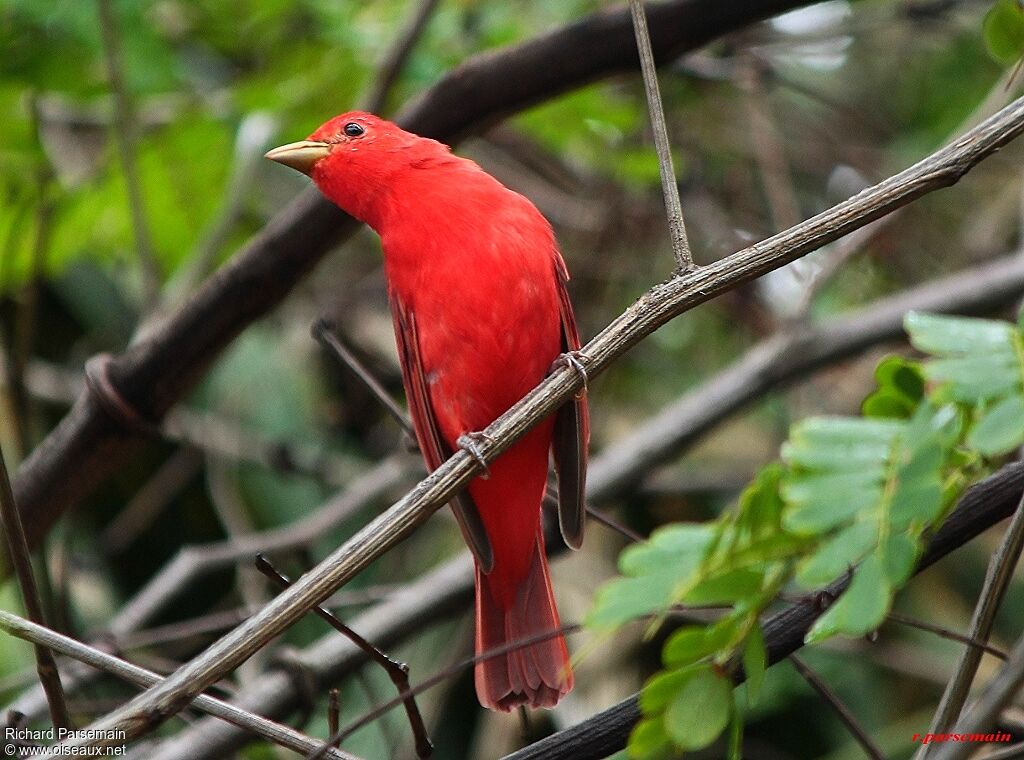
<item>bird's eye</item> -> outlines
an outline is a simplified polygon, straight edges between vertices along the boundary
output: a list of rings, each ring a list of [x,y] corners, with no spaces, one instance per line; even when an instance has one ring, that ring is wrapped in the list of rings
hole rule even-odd
[[[346,136],[355,137],[362,135],[365,131],[364,127],[355,122],[349,122],[343,127],[343,131]]]

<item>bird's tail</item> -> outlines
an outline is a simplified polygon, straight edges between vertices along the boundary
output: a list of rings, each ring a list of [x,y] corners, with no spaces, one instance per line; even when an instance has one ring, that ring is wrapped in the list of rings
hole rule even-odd
[[[520,705],[534,707],[553,707],[573,686],[573,677],[564,636],[552,633],[561,627],[549,577],[542,532],[538,529],[529,571],[516,590],[508,609],[499,602],[500,596],[493,593],[494,577],[476,571],[476,653],[480,655],[494,649],[549,633],[550,637],[477,662],[475,669],[476,690],[481,704],[489,708],[507,712]]]

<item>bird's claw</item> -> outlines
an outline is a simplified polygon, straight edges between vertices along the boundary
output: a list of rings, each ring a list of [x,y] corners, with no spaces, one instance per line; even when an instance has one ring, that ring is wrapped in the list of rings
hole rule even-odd
[[[583,382],[583,386],[577,393],[575,397],[577,400],[581,399],[587,394],[588,388],[589,377],[583,362],[590,361],[590,357],[586,356],[582,351],[577,350],[566,352],[560,355],[554,362],[551,367],[552,371],[562,366],[566,366],[570,367],[578,373],[582,378]]]
[[[456,442],[459,447],[467,452],[477,463],[481,467],[483,471],[480,477],[486,480],[489,476],[489,467],[483,456],[480,446],[481,442],[490,444],[495,441],[492,437],[482,432],[468,432],[459,436]]]

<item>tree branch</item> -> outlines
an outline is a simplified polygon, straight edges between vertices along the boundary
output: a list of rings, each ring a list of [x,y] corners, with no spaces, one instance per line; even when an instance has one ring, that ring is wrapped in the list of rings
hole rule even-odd
[[[0,610],[0,628],[9,634],[30,642],[39,647],[48,648],[144,688],[158,683],[163,679],[157,674],[44,627],[18,617],[4,610]],[[274,743],[301,753],[308,753],[322,749],[322,742],[285,726],[206,695],[200,695],[193,701],[191,706]],[[323,756],[340,760],[360,760],[351,754],[337,750],[325,751]]]
[[[1024,99],[1017,100],[948,146],[906,170],[792,228],[705,267],[685,272],[649,290],[582,349],[588,375],[595,377],[632,346],[675,317],[717,295],[787,263],[934,190],[952,185],[974,166],[1024,132]],[[260,611],[152,689],[93,724],[96,729],[124,731],[128,740],[143,735],[183,708],[196,694],[238,666],[327,596],[406,537],[481,471],[482,464],[461,449],[391,508],[373,520]],[[494,460],[528,430],[571,398],[583,384],[583,377],[572,367],[560,367],[513,407],[485,429],[480,454],[485,463]],[[98,742],[81,734],[65,743],[94,745]]]

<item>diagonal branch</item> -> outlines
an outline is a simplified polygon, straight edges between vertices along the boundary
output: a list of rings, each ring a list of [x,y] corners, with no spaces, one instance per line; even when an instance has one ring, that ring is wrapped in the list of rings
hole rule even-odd
[[[950,734],[966,734],[985,733],[994,725],[1001,711],[1015,698],[1024,683],[1024,634],[1014,644],[1009,662],[1001,669],[999,673],[986,687],[969,713],[958,720]],[[936,760],[960,760],[967,757],[976,748],[969,742],[950,742],[943,743],[935,754]]]
[[[695,265],[689,246],[672,157],[666,122],[653,55],[645,10],[641,0],[630,0],[629,6],[634,29],[650,116],[655,145],[659,161],[659,170],[670,232],[671,245],[676,261],[678,272],[683,272]]]
[[[32,567],[31,560],[22,525],[14,499],[2,451],[0,451],[0,520],[11,557],[26,613],[35,624],[44,624],[43,608]],[[34,649],[38,677],[46,696],[52,722],[55,728],[73,728],[65,697],[63,685],[51,651],[45,645],[36,643]]]
[[[145,687],[151,686],[163,680],[157,674],[32,622],[18,617],[6,611],[0,610],[0,628],[9,634],[28,641],[38,646],[46,647],[134,684]],[[201,694],[192,703],[192,707],[201,710],[272,742],[301,753],[308,753],[322,749],[322,742],[283,725],[246,711],[223,701]],[[323,756],[337,760],[360,760],[351,754],[337,750],[323,752]]]
[[[793,654],[788,658],[790,663],[812,688],[833,710],[868,757],[874,760],[885,760],[885,755],[877,746],[869,734],[861,725],[847,705],[843,703],[839,697],[816,671],[811,668],[797,655]]]
[[[675,317],[717,295],[794,260],[934,190],[954,184],[974,166],[1024,132],[1024,98],[1014,102],[948,146],[885,181],[792,228],[712,264],[683,273],[651,289],[583,348],[587,373],[594,378],[632,346]],[[128,740],[142,735],[185,707],[196,694],[238,666],[344,583],[404,539],[473,478],[484,465],[461,449],[393,506],[364,527],[268,605],[158,685],[93,724],[96,729],[123,731]],[[484,431],[479,451],[484,462],[491,462],[537,423],[570,399],[582,385],[583,377],[572,367],[560,367]],[[84,734],[68,740],[73,746],[103,743]]]
[[[1009,528],[989,562],[984,583],[973,614],[968,636],[985,643],[991,634],[997,612],[1003,601],[1024,546],[1024,509],[1019,507],[1010,524]],[[929,733],[945,733],[956,722],[967,699],[982,656],[982,651],[976,647],[968,647],[962,653],[953,676],[947,684],[935,715],[929,728]],[[919,756],[923,758],[930,754],[927,750],[928,745],[922,745]],[[1024,496],[1020,506],[1024,507]]]

